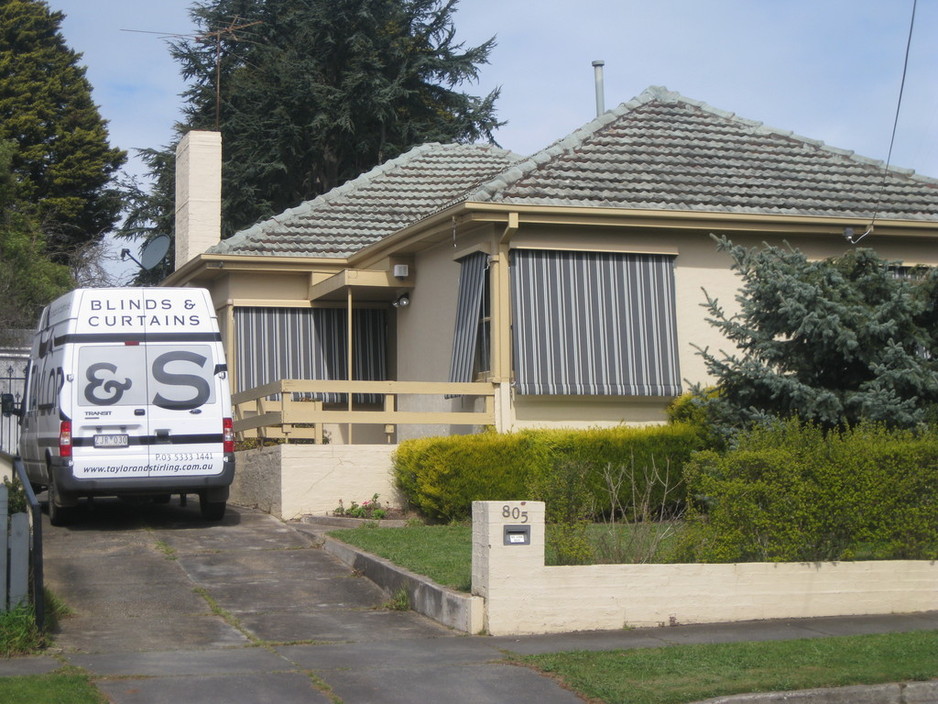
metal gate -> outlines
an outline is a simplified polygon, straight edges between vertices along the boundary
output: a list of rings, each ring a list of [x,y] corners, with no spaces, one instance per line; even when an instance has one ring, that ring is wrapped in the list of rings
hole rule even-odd
[[[10,363],[7,358],[5,368],[0,366],[0,393],[8,393],[13,395],[18,404],[22,401],[25,388],[25,373],[27,361]],[[19,418],[12,415],[8,417],[0,417],[0,452],[6,452],[12,455],[18,455],[19,429]]]

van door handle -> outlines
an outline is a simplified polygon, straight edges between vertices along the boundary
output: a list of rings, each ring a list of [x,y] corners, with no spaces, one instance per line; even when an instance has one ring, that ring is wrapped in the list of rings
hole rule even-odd
[[[137,416],[142,416],[146,413],[145,409],[140,408],[134,410],[134,415]]]
[[[156,442],[166,444],[171,443],[170,433],[170,429],[158,429],[155,431],[156,437]]]

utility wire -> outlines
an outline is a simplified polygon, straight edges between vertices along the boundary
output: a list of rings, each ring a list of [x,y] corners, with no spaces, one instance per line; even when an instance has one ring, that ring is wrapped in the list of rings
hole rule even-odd
[[[903,68],[899,92],[887,157],[883,171],[883,176],[880,188],[876,195],[870,225],[864,233],[855,239],[849,228],[844,232],[849,244],[855,244],[873,232],[882,196],[885,190],[890,165],[901,107],[902,100],[907,73],[911,42],[913,34],[917,0],[913,0],[911,17],[905,52]]]

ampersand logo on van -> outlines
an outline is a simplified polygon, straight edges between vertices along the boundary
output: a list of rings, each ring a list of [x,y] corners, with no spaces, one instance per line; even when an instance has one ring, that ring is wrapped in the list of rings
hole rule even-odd
[[[100,362],[89,366],[86,371],[86,378],[90,383],[84,388],[84,396],[91,404],[108,406],[119,402],[125,391],[133,385],[131,379],[126,378],[121,382],[113,378],[109,379],[98,376],[99,372],[110,372],[113,376],[117,371],[116,365],[106,362]],[[109,395],[100,396],[97,392],[99,388]]]

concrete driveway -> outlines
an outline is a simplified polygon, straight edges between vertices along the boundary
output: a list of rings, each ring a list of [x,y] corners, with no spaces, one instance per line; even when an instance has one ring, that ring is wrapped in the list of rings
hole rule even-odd
[[[98,687],[116,704],[192,701],[202,704],[242,702],[345,702],[402,703],[444,701],[448,704],[529,701],[545,704],[579,702],[579,698],[530,670],[503,664],[500,641],[454,633],[412,612],[395,611],[385,607],[386,594],[318,547],[316,537],[255,510],[232,507],[221,524],[202,521],[196,500],[183,508],[175,498],[171,504],[134,506],[114,500],[99,500],[69,528],[44,527],[46,584],[74,610],[75,615],[63,621],[55,645],[67,662],[91,672]]]

